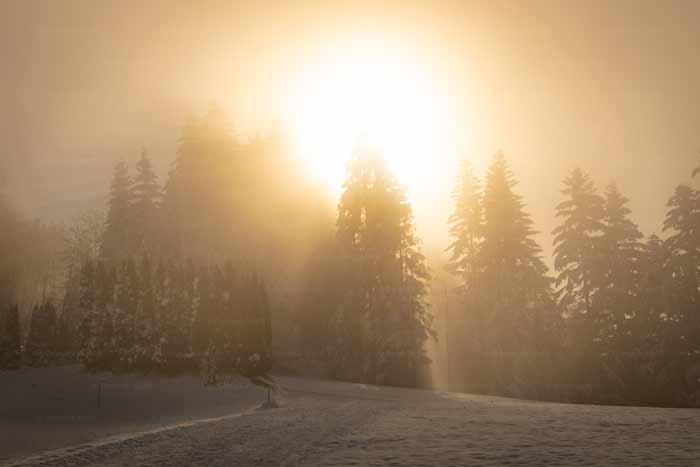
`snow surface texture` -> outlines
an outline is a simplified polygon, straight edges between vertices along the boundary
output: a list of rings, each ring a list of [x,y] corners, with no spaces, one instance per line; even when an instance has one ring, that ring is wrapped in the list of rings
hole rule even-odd
[[[692,409],[661,409],[573,405],[533,402],[494,397],[454,394],[331,382],[300,378],[282,377],[279,381],[284,390],[276,396],[281,408],[257,410],[266,399],[265,391],[242,385],[233,391],[242,395],[251,391],[259,399],[256,403],[236,412],[198,421],[188,421],[143,432],[127,433],[69,448],[48,451],[30,458],[7,460],[4,465],[25,466],[325,466],[365,465],[372,466],[656,466],[700,466],[700,411]]]

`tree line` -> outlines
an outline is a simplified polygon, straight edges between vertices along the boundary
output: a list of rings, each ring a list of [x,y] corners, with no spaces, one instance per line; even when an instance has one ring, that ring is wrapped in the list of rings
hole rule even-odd
[[[554,231],[553,279],[541,259],[541,251],[533,239],[534,230],[521,198],[513,191],[517,183],[500,153],[493,160],[483,183],[467,163],[463,166],[454,195],[455,207],[450,223],[451,271],[459,278],[460,314],[464,324],[461,336],[465,342],[457,358],[468,389],[530,397],[591,402],[700,406],[700,321],[699,280],[700,256],[700,191],[681,184],[670,199],[663,227],[666,239],[653,234],[646,239],[632,220],[628,200],[613,183],[601,195],[591,179],[581,168],[574,169],[562,183],[563,200],[555,208],[560,224]]]
[[[334,378],[383,384],[419,386],[430,363],[425,349],[435,334],[429,270],[405,191],[374,148],[359,146],[351,157],[335,216],[313,184],[306,181],[283,133],[275,131],[245,141],[233,135],[223,113],[215,109],[184,126],[171,169],[161,186],[147,154],[143,152],[132,173],[124,161],[115,164],[105,213],[90,212],[65,231],[60,280],[49,281],[28,320],[5,293],[0,322],[3,366],[44,365],[64,359],[81,361],[87,368],[117,371],[180,371],[197,367],[213,381],[222,369],[269,368],[273,357],[277,366],[304,372],[315,366]],[[700,363],[700,257],[700,192],[688,184],[679,186],[669,201],[663,237],[644,237],[631,217],[628,201],[614,184],[601,193],[583,169],[573,170],[562,183],[562,200],[553,210],[560,224],[554,231],[553,276],[534,237],[537,233],[504,155],[495,155],[483,179],[466,162],[459,170],[448,227],[449,271],[457,281],[458,306],[451,308],[451,365],[461,384],[456,389],[554,400],[671,405],[700,405]],[[0,294],[13,275],[1,270]]]

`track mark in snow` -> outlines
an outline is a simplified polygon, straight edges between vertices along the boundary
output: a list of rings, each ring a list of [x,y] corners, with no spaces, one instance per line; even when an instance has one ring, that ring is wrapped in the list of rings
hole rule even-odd
[[[43,452],[37,455],[30,456],[4,463],[0,463],[0,467],[21,467],[30,466],[73,465],[70,461],[72,457],[77,456],[83,457],[93,450],[107,450],[111,447],[121,445],[130,446],[137,439],[172,431],[209,423],[233,419],[252,414],[258,410],[260,406],[254,406],[243,411],[218,417],[200,419],[183,422],[148,430],[117,435],[107,437],[97,441]]]

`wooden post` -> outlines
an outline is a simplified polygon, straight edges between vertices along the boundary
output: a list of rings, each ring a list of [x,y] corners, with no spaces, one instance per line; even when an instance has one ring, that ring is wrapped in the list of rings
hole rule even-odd
[[[449,306],[447,288],[446,286],[443,286],[444,290],[445,308],[445,347],[447,363],[447,379],[446,383],[448,393],[450,390],[450,366],[449,343],[449,328],[450,330],[449,322]]]

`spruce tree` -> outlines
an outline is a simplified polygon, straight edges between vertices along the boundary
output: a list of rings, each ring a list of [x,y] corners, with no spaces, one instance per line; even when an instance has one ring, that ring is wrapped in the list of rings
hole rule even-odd
[[[562,219],[562,224],[554,229],[554,267],[557,274],[556,280],[558,303],[565,316],[579,320],[582,326],[578,326],[575,334],[582,342],[584,349],[588,349],[597,338],[599,317],[594,316],[593,299],[600,285],[601,254],[599,248],[599,238],[603,229],[604,202],[602,197],[597,194],[594,183],[587,174],[577,167],[564,181],[562,193],[566,198],[556,207],[556,217]]]
[[[425,342],[432,333],[426,298],[429,273],[415,235],[412,211],[407,201],[405,192],[387,169],[381,156],[372,150],[360,149],[355,154],[348,167],[348,174],[339,205],[337,232],[339,252],[355,273],[348,276],[348,292],[337,314],[336,330],[338,334],[339,356],[345,368],[369,381],[399,384],[415,384],[418,369],[428,361],[423,348]]]
[[[480,181],[474,173],[470,164],[464,160],[459,174],[457,184],[451,195],[455,205],[454,210],[448,221],[449,226],[449,234],[452,240],[447,250],[451,252],[450,263],[452,271],[463,279],[464,293],[474,292],[476,286],[475,282],[479,269],[478,264],[479,248],[483,240],[483,227],[482,190]]]
[[[101,248],[102,258],[112,261],[118,261],[128,256],[131,237],[131,206],[130,179],[125,161],[119,161],[115,166],[110,188],[110,194],[106,219]]]
[[[148,254],[154,256],[159,253],[160,213],[161,191],[157,176],[154,171],[150,159],[144,149],[136,167],[136,172],[130,190],[130,196],[133,204],[131,221],[133,226],[132,253],[138,256],[142,256]]]
[[[688,352],[700,351],[700,311],[700,246],[700,193],[687,185],[679,185],[668,203],[669,210],[664,221],[664,230],[670,234],[665,241],[669,252],[668,269],[673,281],[673,288],[670,292],[673,296],[673,307],[669,318],[673,324],[674,333],[674,340],[677,344],[677,351]]]
[[[643,236],[638,227],[629,217],[632,211],[627,207],[628,199],[621,194],[614,183],[605,190],[602,224],[602,234],[599,239],[599,245],[602,265],[600,272],[602,276],[598,281],[602,284],[594,303],[601,320],[600,339],[608,350],[624,351],[630,344],[630,332],[628,320],[633,318],[636,312],[636,306],[640,285],[640,272],[641,240]]]
[[[517,183],[508,167],[504,156],[498,153],[489,167],[486,179],[483,201],[484,218],[483,227],[483,243],[479,260],[483,269],[480,280],[484,310],[488,324],[484,334],[493,338],[494,350],[501,351],[521,350],[536,341],[535,336],[543,332],[543,327],[555,327],[555,317],[549,313],[551,305],[550,279],[546,276],[547,268],[541,258],[541,249],[532,237],[536,232],[533,228],[531,219],[525,210],[522,197],[513,191]]]
[[[480,282],[483,271],[481,264],[483,240],[483,192],[479,178],[475,175],[470,164],[464,160],[459,172],[456,185],[452,193],[454,209],[448,220],[448,232],[451,242],[447,249],[450,254],[448,269],[458,279],[458,291],[460,300],[458,313],[460,322],[465,324],[464,329],[458,329],[463,353],[459,357],[461,369],[471,381],[476,381],[483,362],[481,355],[484,351],[484,301],[479,299],[483,296]],[[451,335],[455,333],[449,321],[446,325]],[[453,312],[450,316],[455,317]]]
[[[669,304],[669,290],[672,280],[669,276],[668,271],[669,252],[666,243],[653,233],[642,245],[639,266],[639,293],[637,297],[636,313],[632,322],[633,329],[632,333],[635,338],[634,346],[637,351],[647,353],[664,351],[661,347],[667,324],[666,318],[670,315]]]

